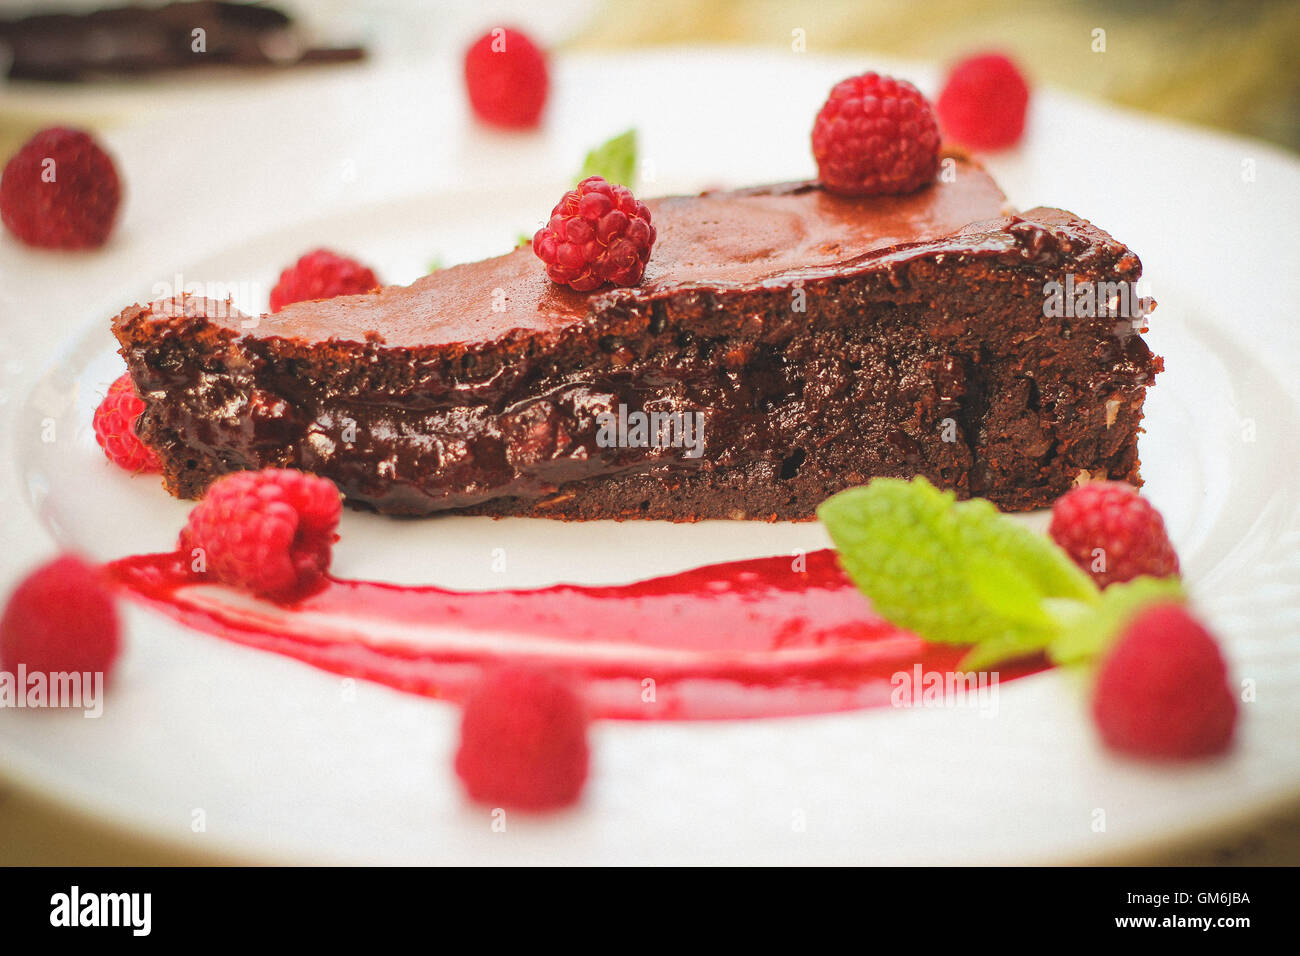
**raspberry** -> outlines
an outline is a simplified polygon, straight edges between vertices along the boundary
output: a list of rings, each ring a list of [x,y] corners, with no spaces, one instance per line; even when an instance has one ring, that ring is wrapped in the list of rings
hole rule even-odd
[[[121,187],[113,161],[88,133],[56,126],[37,133],[9,160],[0,179],[0,217],[14,235],[29,246],[60,249],[84,249],[102,246],[111,232],[120,203]]]
[[[465,80],[472,109],[480,119],[495,126],[517,129],[537,126],[547,99],[549,83],[547,62],[544,54],[528,36],[516,29],[494,28],[469,47],[465,54],[464,67]]]
[[[97,441],[111,462],[133,473],[161,471],[160,462],[155,452],[139,438],[135,430],[136,421],[144,408],[144,403],[136,394],[129,374],[122,374],[110,387],[106,396],[93,415],[93,427]]]
[[[1120,482],[1090,482],[1073,489],[1055,502],[1049,532],[1055,542],[1102,587],[1144,575],[1163,577],[1179,574],[1179,563],[1159,512],[1131,486]]]
[[[1028,86],[1022,74],[1011,60],[1000,54],[985,54],[963,60],[953,68],[937,101],[937,111],[945,136],[971,148],[995,150],[1014,145],[1022,136],[1029,94]]]
[[[1181,605],[1165,603],[1148,606],[1129,623],[1102,663],[1094,690],[1093,715],[1105,744],[1117,750],[1144,757],[1187,758],[1211,755],[1225,750],[1231,740],[1237,715],[1236,699],[1228,684],[1224,662],[1215,640]]]
[[[266,469],[256,472],[236,472],[216,481],[192,512],[178,542],[186,560],[199,557],[193,549],[202,549],[200,575],[276,600],[291,601],[319,585],[329,564],[341,507],[339,492],[329,480],[290,469]]]
[[[270,305],[273,314],[293,302],[320,300],[344,295],[363,294],[378,288],[380,283],[373,271],[356,260],[322,249],[318,249],[304,255],[292,266],[282,272],[277,284],[271,292]]]
[[[847,196],[909,193],[930,182],[938,169],[939,131],[930,104],[912,84],[871,72],[841,81],[833,89],[818,114],[812,132],[812,146],[822,184],[828,191]]]
[[[0,669],[13,674],[21,663],[30,672],[46,673],[97,672],[108,675],[116,659],[120,644],[118,619],[111,591],[97,569],[76,556],[66,555],[45,564],[26,577],[12,593],[0,622]]]
[[[581,181],[576,188],[567,192],[553,209],[550,220],[533,236],[532,249],[547,266],[547,273],[553,281],[580,291],[591,291],[607,283],[622,286],[633,286],[639,283],[657,236],[649,210],[624,186],[610,184],[598,175]]]
[[[487,675],[466,702],[462,719],[459,748],[455,758],[455,770],[473,800],[490,805],[529,810],[554,809],[577,801],[588,773],[587,716],[580,700],[567,686],[545,672],[510,665]]]

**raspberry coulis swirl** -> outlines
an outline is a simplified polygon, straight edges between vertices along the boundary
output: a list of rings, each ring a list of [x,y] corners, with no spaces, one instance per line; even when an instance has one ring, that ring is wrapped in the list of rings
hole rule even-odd
[[[815,551],[803,557],[777,556],[712,565],[620,586],[559,585],[531,590],[463,591],[327,578],[323,587],[291,604],[279,604],[192,577],[181,553],[126,557],[106,567],[125,592],[189,627],[250,646],[283,654],[334,673],[376,681],[412,693],[460,702],[488,668],[505,661],[542,665],[569,678],[581,689],[592,716],[635,721],[790,716],[890,705],[892,684],[899,673],[954,673],[965,648],[927,643],[881,619],[842,572],[831,551]],[[1002,681],[1043,669],[1041,660],[1000,668]]]

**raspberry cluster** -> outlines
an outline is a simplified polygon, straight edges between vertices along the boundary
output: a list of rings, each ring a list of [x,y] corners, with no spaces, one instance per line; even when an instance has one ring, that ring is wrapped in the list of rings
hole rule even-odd
[[[74,250],[95,248],[104,245],[113,229],[121,198],[121,185],[112,159],[87,132],[55,126],[37,133],[9,160],[0,179],[0,218],[12,234],[28,245],[53,249]]]
[[[162,468],[157,454],[139,438],[136,432],[136,423],[145,406],[143,401],[136,395],[130,375],[124,374],[112,383],[106,396],[94,413],[92,424],[96,439],[110,461],[122,468],[134,473],[157,472]]]
[[[1104,742],[1113,749],[1139,757],[1184,759],[1210,756],[1226,750],[1232,740],[1237,714],[1236,698],[1228,683],[1225,663],[1214,638],[1182,605],[1165,603],[1145,607],[1125,628],[1100,665],[1094,690],[1091,712]]]
[[[533,251],[547,265],[547,273],[553,281],[580,291],[592,291],[606,284],[633,286],[640,283],[656,237],[649,210],[626,187],[609,183],[600,176],[586,178],[574,189],[567,192],[553,209],[549,222],[536,232],[532,242]]]
[[[181,551],[202,576],[279,601],[291,601],[319,586],[328,567],[341,511],[341,496],[329,480],[290,469],[266,469],[256,472],[237,472],[220,478],[209,489],[201,502],[192,511],[178,541]]]
[[[1143,575],[1163,577],[1179,573],[1178,559],[1159,512],[1130,485],[1120,482],[1089,482],[1073,489],[1055,502],[1048,534],[1084,570],[1089,572],[1101,587]]]
[[[1020,140],[1024,128],[1029,97],[1028,84],[1015,64],[1004,54],[990,53],[970,57],[957,64],[950,73],[936,104],[938,114],[945,136],[970,148],[993,150],[1010,147]]]
[[[51,673],[110,673],[120,649],[119,623],[111,591],[98,569],[74,555],[64,555],[42,566],[26,577],[11,594],[0,621],[0,670],[13,674],[21,664],[30,672]]]
[[[562,681],[544,671],[509,665],[487,675],[469,698],[463,712],[455,769],[471,799],[488,805],[527,810],[548,810],[571,804],[578,799],[588,774],[589,754],[587,739],[588,719],[581,701]]]
[[[464,62],[464,76],[471,106],[477,117],[488,124],[508,129],[523,129],[537,126],[546,103],[549,87],[549,73],[545,54],[527,35],[517,29],[495,28],[479,38],[466,52]]]
[[[932,181],[938,169],[939,133],[931,105],[914,86],[906,82],[872,72],[844,80],[835,86],[817,115],[812,132],[812,146],[822,184],[827,190],[846,196],[862,196],[909,193]]]
[[[325,249],[318,249],[306,254],[282,272],[270,295],[270,308],[274,314],[293,302],[322,300],[345,295],[363,294],[378,288],[380,283],[373,270],[356,260]]]

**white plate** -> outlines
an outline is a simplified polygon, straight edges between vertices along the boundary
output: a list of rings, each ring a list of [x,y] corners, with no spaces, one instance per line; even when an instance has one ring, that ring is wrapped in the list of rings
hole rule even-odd
[[[101,720],[65,713],[0,712],[0,765],[9,779],[96,817],[194,850],[268,860],[391,862],[1032,862],[1112,858],[1220,826],[1300,791],[1300,613],[1297,500],[1297,280],[1300,166],[1269,148],[1174,126],[1038,90],[1025,145],[989,163],[1014,203],[1059,205],[1089,217],[1140,252],[1159,306],[1149,340],[1169,365],[1151,394],[1142,452],[1149,493],[1166,514],[1196,600],[1222,638],[1236,675],[1256,682],[1233,754],[1209,763],[1167,768],[1118,759],[1098,748],[1076,687],[1055,672],[1003,686],[996,718],[966,710],[874,711],[785,720],[597,726],[594,777],[580,808],[552,817],[513,816],[498,834],[486,810],[463,803],[450,770],[456,710],[368,683],[355,685],[292,661],[194,633],[137,608],[128,610],[129,648]],[[561,60],[546,133],[535,137],[490,135],[467,124],[452,63],[415,71],[348,70],[252,87],[182,119],[172,114],[110,135],[132,197],[119,236],[96,256],[47,256],[0,242],[3,436],[15,466],[0,475],[4,526],[0,586],[63,544],[105,558],[169,547],[188,506],[106,464],[88,427],[97,398],[122,368],[106,326],[110,315],[181,273],[186,281],[231,283],[243,306],[258,308],[278,269],[314,244],[334,245],[375,263],[387,281],[410,280],[436,255],[449,263],[503,250],[545,215],[589,145],[634,123],[655,180],[642,193],[803,177],[812,170],[806,130],[832,81],[870,66],[891,67],[934,91],[929,69],[870,60],[695,50]],[[824,544],[817,525],[400,521],[347,513],[334,565],[339,575],[472,587],[623,581],[712,561]],[[507,571],[491,572],[492,549],[506,548]]]

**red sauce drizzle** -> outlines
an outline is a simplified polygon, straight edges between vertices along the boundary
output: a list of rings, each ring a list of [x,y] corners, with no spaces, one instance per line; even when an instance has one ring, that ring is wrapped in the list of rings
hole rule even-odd
[[[455,701],[461,699],[487,667],[504,660],[537,663],[565,673],[583,688],[593,715],[607,718],[664,720],[785,716],[830,712],[890,704],[893,676],[901,672],[953,672],[965,648],[927,643],[881,619],[841,571],[831,550],[807,554],[800,568],[792,557],[772,557],[717,564],[621,586],[560,585],[533,590],[461,591],[329,578],[323,588],[291,605],[274,605],[218,585],[196,582],[177,553],[130,557],[108,564],[108,572],[133,597],[194,629],[298,659],[331,672],[377,681],[408,692]],[[1000,682],[1043,669],[1042,660],[1000,668]]]

